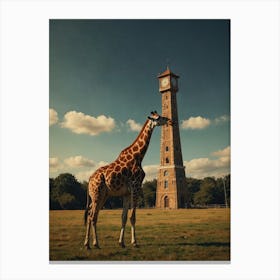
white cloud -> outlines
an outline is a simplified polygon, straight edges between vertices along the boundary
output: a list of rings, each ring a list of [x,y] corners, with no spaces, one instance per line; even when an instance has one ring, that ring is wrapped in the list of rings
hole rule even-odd
[[[139,132],[141,130],[142,126],[141,124],[137,123],[132,119],[129,119],[126,123],[129,125],[130,129],[130,130]]]
[[[230,117],[229,119],[229,116],[225,115],[218,117],[214,119],[214,123],[218,125],[226,122],[229,121]]]
[[[97,163],[89,159],[85,158],[81,156],[75,156],[64,159],[64,164],[56,157],[49,158],[49,161],[50,173],[56,174],[58,172],[72,173],[80,182],[87,181],[88,181],[89,178],[99,167],[107,165],[108,163],[104,161],[101,161]],[[73,169],[71,168],[76,168],[77,172],[70,171],[69,169]]]
[[[149,181],[157,178],[159,165],[145,165],[147,166],[143,166],[143,169],[146,175],[144,179],[144,181]]]
[[[195,178],[202,178],[210,176],[213,177],[220,177],[225,175],[229,173],[229,161],[225,161],[221,158],[213,160],[208,158],[199,158],[186,162],[185,161],[187,176],[190,177],[188,176]]]
[[[98,162],[95,166],[95,168],[90,169],[83,171],[77,172],[75,175],[75,177],[81,182],[90,180],[89,179],[89,178],[99,167],[107,165],[108,163],[104,161],[102,161]]]
[[[70,167],[74,167],[72,168],[79,167],[94,167],[97,165],[92,160],[85,158],[81,156],[75,156],[67,158],[63,161]]]
[[[181,127],[184,129],[203,129],[209,126],[211,122],[209,119],[199,116],[197,117],[190,117],[189,119],[185,120],[182,121],[182,123]]]
[[[58,115],[56,111],[54,109],[50,108],[49,111],[49,125],[51,126],[58,122]]]
[[[51,157],[53,158],[49,158],[49,164],[50,172],[54,172],[58,171],[58,170],[63,168],[63,165],[62,165],[57,157]]]
[[[99,161],[96,166],[97,168],[110,164],[108,162],[104,161]]]
[[[224,149],[213,152],[212,155],[216,157],[230,157],[230,146],[229,146],[225,148]]]
[[[230,148],[229,146],[225,148],[226,149],[216,151],[211,154],[212,155],[218,158],[214,159],[206,158],[199,158],[190,160],[185,162],[187,175],[188,176],[196,178],[203,178],[209,176],[220,177],[230,173]]]
[[[83,113],[74,111],[71,111],[66,113],[64,117],[64,121],[60,124],[63,128],[67,128],[73,132],[78,134],[82,134],[97,135],[103,132],[108,132],[112,131],[115,127],[115,121],[113,118],[102,115],[98,116],[97,118],[87,115]]]
[[[208,127],[213,124],[216,125],[220,125],[224,123],[229,121],[229,116],[225,115],[224,115],[211,120],[200,116],[194,117],[190,117],[189,119],[185,120],[183,120],[181,125],[182,129],[193,129],[191,130],[199,129],[203,129]]]
[[[90,176],[93,174],[94,170],[85,170],[87,171],[82,171],[75,174],[75,176],[77,179],[77,180],[81,182],[86,181],[88,182]]]

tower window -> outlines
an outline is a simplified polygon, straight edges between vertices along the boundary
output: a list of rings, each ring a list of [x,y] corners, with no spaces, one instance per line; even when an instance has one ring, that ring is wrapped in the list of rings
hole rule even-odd
[[[166,195],[164,198],[164,207],[167,208],[169,207],[169,199]]]
[[[168,181],[166,179],[164,182],[164,188],[168,188]]]
[[[168,156],[165,161],[166,163],[170,163],[169,162]]]
[[[164,176],[167,176],[168,175],[168,171],[166,169],[164,172]]]
[[[165,148],[165,151],[168,151],[169,149],[169,147],[167,145]]]

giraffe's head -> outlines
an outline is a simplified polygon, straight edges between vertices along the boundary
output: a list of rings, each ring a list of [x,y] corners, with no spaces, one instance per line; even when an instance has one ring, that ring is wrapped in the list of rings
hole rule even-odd
[[[158,111],[152,111],[150,116],[148,116],[148,120],[149,118],[152,122],[153,127],[158,126],[168,125],[172,125],[172,120],[169,119],[169,118],[161,116],[156,112]]]

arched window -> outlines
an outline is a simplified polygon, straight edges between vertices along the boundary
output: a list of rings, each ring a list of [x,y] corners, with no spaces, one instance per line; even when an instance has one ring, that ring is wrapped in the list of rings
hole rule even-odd
[[[166,179],[164,182],[164,188],[168,188],[168,181]]]
[[[165,151],[168,151],[169,149],[169,147],[167,145],[165,148]]]
[[[167,157],[165,161],[167,163],[169,163],[169,158]]]
[[[168,196],[165,196],[164,199],[164,207],[167,208],[169,207],[169,200]]]
[[[166,169],[164,172],[164,176],[167,176],[168,175],[168,171]]]

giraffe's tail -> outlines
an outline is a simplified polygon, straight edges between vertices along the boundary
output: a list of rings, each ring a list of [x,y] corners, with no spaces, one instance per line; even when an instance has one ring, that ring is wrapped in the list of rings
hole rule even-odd
[[[90,197],[89,196],[89,191],[87,187],[87,199],[86,208],[84,214],[84,225],[88,224],[87,223],[87,219],[89,210],[89,201]]]
[[[88,224],[87,223],[88,212],[88,208],[86,208],[84,214],[84,225]]]

